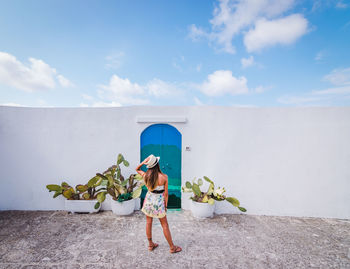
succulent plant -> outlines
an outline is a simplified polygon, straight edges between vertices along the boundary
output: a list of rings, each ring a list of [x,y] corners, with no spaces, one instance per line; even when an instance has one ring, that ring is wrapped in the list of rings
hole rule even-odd
[[[194,196],[190,197],[193,201],[212,204],[212,205],[217,201],[221,201],[226,200],[241,211],[246,212],[245,208],[240,206],[240,202],[236,198],[232,197],[227,197],[222,193],[226,192],[225,188],[220,188],[220,187],[216,189],[215,188],[214,182],[207,177],[203,176],[204,180],[206,180],[209,184],[209,186],[207,192],[202,192],[200,188],[203,184],[203,181],[200,177],[197,182],[195,177],[192,181],[192,183],[186,180],[185,186],[181,188],[183,192],[193,192]]]
[[[107,188],[101,187],[97,190],[97,187],[101,186],[102,180],[98,177],[95,176],[89,180],[87,184],[79,184],[74,188],[66,182],[62,182],[61,185],[52,184],[48,184],[46,187],[50,192],[54,191],[53,199],[62,194],[66,199],[71,200],[90,200],[97,199],[98,201],[97,207],[95,203],[96,210],[100,204],[99,195],[101,198],[101,193]]]
[[[101,178],[106,184],[106,191],[102,193],[111,195],[112,199],[120,202],[132,199],[137,198],[141,195],[142,187],[144,184],[142,180],[142,176],[138,174],[131,174],[126,180],[121,172],[121,168],[120,166],[122,162],[124,166],[128,167],[129,163],[120,152],[117,158],[117,163],[108,168],[107,170],[102,173],[96,173],[96,177]]]

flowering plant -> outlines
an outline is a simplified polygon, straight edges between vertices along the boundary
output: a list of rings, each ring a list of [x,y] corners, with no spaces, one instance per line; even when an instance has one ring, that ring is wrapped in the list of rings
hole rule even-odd
[[[226,197],[224,194],[226,191],[224,187],[215,189],[215,187],[214,182],[204,175],[203,177],[205,181],[209,182],[209,187],[207,191],[208,192],[202,192],[200,188],[203,184],[203,181],[200,177],[197,182],[195,177],[192,181],[192,185],[188,180],[185,184],[185,187],[182,187],[182,191],[185,192],[193,192],[194,196],[193,196],[189,198],[196,202],[208,203],[212,205],[217,201],[221,201],[225,200],[232,204],[232,205],[236,207],[243,212],[247,212],[245,208],[240,206],[240,202],[236,198],[232,197]]]

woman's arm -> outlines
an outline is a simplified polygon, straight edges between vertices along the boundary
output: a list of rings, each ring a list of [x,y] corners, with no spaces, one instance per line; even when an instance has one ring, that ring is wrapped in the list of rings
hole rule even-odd
[[[136,172],[142,176],[144,176],[145,172],[140,169],[141,168],[143,164],[147,163],[147,162],[149,158],[148,156],[146,159],[137,166],[135,170],[138,171]]]
[[[168,176],[166,176],[166,179],[164,188],[164,192],[165,206],[165,210],[167,210],[168,200]]]

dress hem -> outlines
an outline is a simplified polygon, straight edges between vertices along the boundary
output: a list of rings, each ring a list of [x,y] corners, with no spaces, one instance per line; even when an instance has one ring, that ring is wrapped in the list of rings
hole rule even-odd
[[[149,214],[142,210],[141,210],[144,214],[150,217],[157,218],[162,218],[166,216],[166,213],[164,213],[161,215],[157,216]]]

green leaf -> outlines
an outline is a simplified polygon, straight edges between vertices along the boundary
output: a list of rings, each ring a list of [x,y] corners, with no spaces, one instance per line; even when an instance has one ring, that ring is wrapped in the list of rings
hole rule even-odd
[[[238,200],[236,198],[232,197],[226,197],[226,201],[230,202],[232,205],[238,207],[240,204]]]
[[[98,209],[100,206],[100,202],[96,202],[95,206],[93,207],[96,209]]]
[[[108,180],[108,178],[104,175],[100,173],[96,173],[96,175],[104,179],[104,180]]]
[[[55,198],[63,193],[61,192],[57,192],[57,190],[53,196],[53,198]]]
[[[214,185],[211,183],[210,183],[207,193],[209,195],[211,195],[213,193],[214,189]]]
[[[121,153],[118,154],[117,163],[118,165],[122,162],[124,158],[123,157]]]
[[[246,209],[242,207],[239,207],[237,208],[243,212],[244,212],[248,211]]]
[[[129,166],[129,162],[125,160],[124,159],[123,163],[127,168]]]
[[[138,180],[142,180],[143,178],[140,174],[136,174],[134,177],[134,179]]]
[[[72,187],[63,191],[63,196],[67,198],[68,199],[74,198],[73,197],[74,193],[75,193],[73,188]]]
[[[201,195],[201,191],[198,185],[199,184],[194,183],[192,186],[192,189],[195,195],[200,196]]]
[[[188,189],[192,188],[192,184],[188,181],[187,180],[185,184],[186,188],[190,188]]]
[[[213,205],[215,202],[216,201],[212,198],[211,197],[208,201],[208,204]]]
[[[78,184],[76,187],[76,191],[78,191],[82,193],[88,190],[88,186],[86,185]]]
[[[66,182],[62,182],[61,185],[62,188],[68,188],[71,186]]]
[[[93,187],[98,180],[99,180],[100,176],[95,176],[89,180],[87,184],[88,187]]]
[[[212,184],[213,184],[215,183],[208,178],[209,177],[203,176],[204,179],[208,182]]]
[[[62,192],[62,190],[61,186],[54,184],[50,184],[45,187],[50,191],[53,191]]]
[[[203,185],[203,181],[200,177],[198,180],[198,184],[199,186]]]
[[[142,192],[142,187],[139,187],[139,188],[135,190],[132,194],[132,196],[134,199],[140,197],[140,196]]]
[[[106,196],[106,192],[101,192],[97,194],[97,200],[101,203],[105,200]]]
[[[124,180],[121,184],[121,186],[125,187],[127,185],[128,181],[128,179]]]

